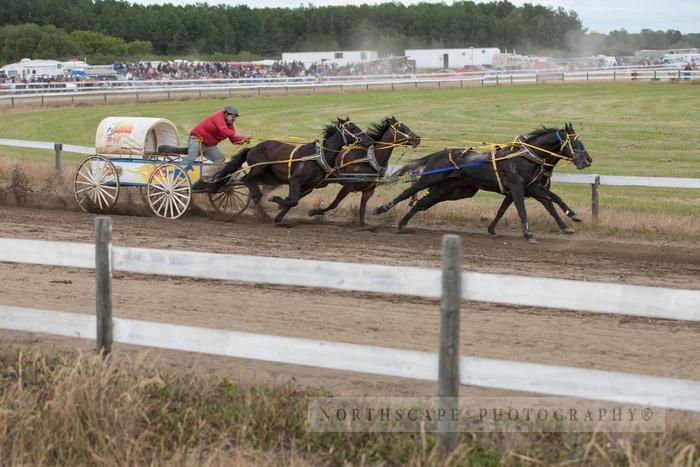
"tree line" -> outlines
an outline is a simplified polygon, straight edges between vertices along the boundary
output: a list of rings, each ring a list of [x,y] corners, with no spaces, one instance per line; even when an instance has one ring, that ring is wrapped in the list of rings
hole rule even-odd
[[[518,52],[560,55],[581,52],[582,43],[590,46],[586,53],[632,54],[636,49],[681,46],[700,46],[700,34],[683,35],[676,31],[643,31],[637,35],[615,30],[607,35],[588,34],[575,11],[529,4],[517,7],[506,0],[480,4],[460,0],[449,5],[422,3],[408,6],[396,3],[338,6],[252,9],[246,6],[172,5],[139,5],[120,0],[0,0],[0,61],[9,62],[25,57],[44,58],[86,57],[90,63],[149,57],[185,57],[213,59],[248,58],[279,58],[282,51],[339,50],[364,49],[378,50],[381,55],[401,55],[407,48],[497,47]]]

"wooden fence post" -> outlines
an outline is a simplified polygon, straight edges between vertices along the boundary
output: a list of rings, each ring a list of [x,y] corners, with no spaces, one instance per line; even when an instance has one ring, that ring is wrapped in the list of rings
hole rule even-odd
[[[55,169],[58,176],[61,176],[62,172],[61,167],[62,147],[62,143],[54,143],[55,157]]]
[[[599,196],[600,176],[596,174],[594,182],[591,186],[592,198],[592,213],[593,223],[596,224],[599,222]]]
[[[461,240],[458,235],[444,235],[442,245],[442,287],[439,356],[438,405],[438,413],[444,415],[438,418],[438,446],[442,453],[449,453],[456,448],[458,439],[457,424],[459,417],[459,333],[461,294],[461,257],[460,246]]]
[[[111,216],[98,216],[95,220],[95,235],[96,297],[96,321],[97,325],[96,344],[96,350],[103,355],[108,355],[111,351],[113,339],[112,332],[113,328],[112,317],[112,286],[111,282],[112,274],[112,229]]]

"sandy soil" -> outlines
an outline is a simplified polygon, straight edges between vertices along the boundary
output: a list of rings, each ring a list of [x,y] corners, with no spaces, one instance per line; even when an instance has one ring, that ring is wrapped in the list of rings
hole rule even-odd
[[[113,286],[115,315],[119,317],[429,351],[437,349],[439,310],[436,301],[391,296],[313,289],[137,275],[116,273]],[[465,302],[462,313],[461,354],[700,380],[700,324]],[[220,223],[201,216],[191,215],[175,221],[135,216],[113,216],[114,242],[119,245],[327,260],[439,267],[442,230],[418,229],[400,236],[389,226],[379,227],[375,232],[361,231],[346,225],[305,221],[287,229],[259,223],[254,217],[245,215],[236,223]],[[700,289],[700,248],[694,244],[538,235],[539,245],[528,245],[517,233],[494,238],[466,229],[451,230],[462,235],[463,266],[466,270],[681,288]],[[338,394],[433,394],[434,384],[177,352],[149,350],[147,358],[164,365],[250,380],[294,381],[311,386],[323,386]],[[86,270],[0,263],[0,304],[92,314],[94,307],[94,274]],[[9,237],[84,242],[93,241],[94,216],[76,211],[0,207],[0,237]],[[91,351],[92,342],[0,331],[0,343],[27,348]],[[119,346],[116,354],[131,355],[142,350]]]

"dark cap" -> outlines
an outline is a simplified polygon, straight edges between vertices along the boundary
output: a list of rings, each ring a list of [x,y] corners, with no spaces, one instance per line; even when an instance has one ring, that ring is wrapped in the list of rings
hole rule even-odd
[[[231,105],[226,105],[223,110],[225,114],[226,113],[231,114],[237,117],[238,115],[239,117],[239,113],[237,108]]]

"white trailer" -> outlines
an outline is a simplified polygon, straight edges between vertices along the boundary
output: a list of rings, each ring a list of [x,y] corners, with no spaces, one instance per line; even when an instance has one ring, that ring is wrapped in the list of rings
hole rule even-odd
[[[409,60],[414,60],[418,69],[457,69],[465,66],[480,65],[492,66],[495,55],[500,54],[500,49],[496,48],[479,48],[472,47],[468,48],[436,49],[406,49],[405,54]]]
[[[378,55],[377,51],[369,50],[357,50],[353,51],[330,51],[308,52],[282,52],[282,61],[289,63],[294,61],[303,63],[307,67],[315,63],[333,63],[342,66],[353,63],[358,63],[371,61],[377,59]]]
[[[4,66],[1,70],[5,72],[6,76],[24,78],[28,80],[33,78],[50,77],[56,77],[64,75],[64,63],[54,60],[33,60],[28,58],[24,58],[19,62]]]

